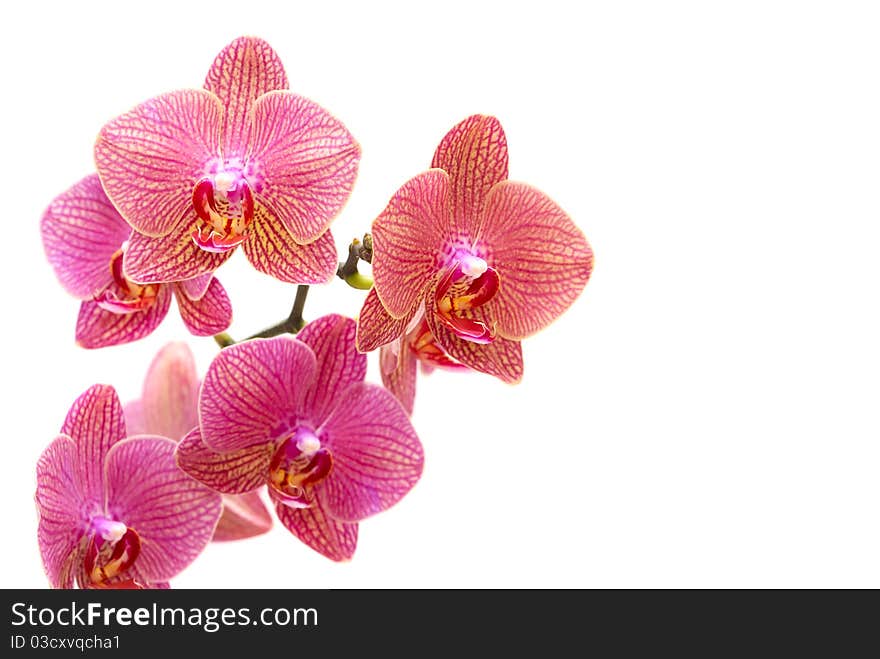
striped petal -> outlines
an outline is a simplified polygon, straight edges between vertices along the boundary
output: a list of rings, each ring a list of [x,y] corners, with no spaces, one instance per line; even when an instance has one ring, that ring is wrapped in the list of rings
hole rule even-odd
[[[358,316],[356,342],[357,349],[362,352],[370,352],[397,339],[403,334],[419,307],[414,306],[410,313],[399,319],[395,319],[386,311],[379,298],[374,287],[368,292],[363,306]]]
[[[91,298],[105,288],[112,280],[109,263],[111,258],[129,236],[131,229],[106,197],[97,175],[93,174],[85,178],[54,199],[41,218],[41,234],[46,256],[60,282],[68,293],[81,299]]]
[[[207,273],[200,276],[190,279],[178,282],[187,296],[193,300],[199,300],[204,296],[213,280],[213,273]]]
[[[505,181],[492,188],[486,203],[484,227],[482,235],[492,255],[492,265],[500,273],[501,283],[498,293],[490,303],[498,332],[507,338],[520,339],[539,331],[561,315],[581,293],[592,272],[593,253],[584,235],[561,208],[540,191],[526,184]]]
[[[182,90],[161,95],[147,101],[108,123],[102,129],[95,144],[95,163],[105,191],[115,206],[136,231],[155,237],[167,235],[176,228],[192,210],[192,191],[210,161],[218,157],[220,122],[223,110],[219,99],[212,93],[202,90]]]
[[[350,385],[363,381],[366,375],[367,361],[366,355],[359,353],[355,347],[356,324],[353,320],[336,314],[330,314],[309,322],[295,337],[310,347],[316,358],[316,377],[313,385],[304,395],[303,410],[314,424],[321,424],[335,405],[341,402],[348,406],[348,401],[342,401],[341,396]]]
[[[303,394],[312,386],[315,377],[316,363],[315,356],[307,346],[289,336],[280,336],[270,339],[256,339],[233,345],[221,351],[210,365],[200,393],[199,406],[201,429],[205,444],[214,450],[227,452],[273,441],[292,429],[301,410]]]
[[[274,50],[264,41],[255,37],[239,37],[222,50],[215,59],[207,75],[204,87],[219,98],[224,108],[221,124],[221,144],[224,156],[228,158],[244,156],[248,133],[248,115],[254,101],[261,95],[270,91],[288,89],[288,80],[282,64]]]
[[[209,542],[221,513],[221,499],[219,495],[189,477],[177,467],[174,461],[175,442],[164,437],[140,436],[116,443],[106,455],[106,486],[107,510],[113,519],[120,520],[139,534],[141,542],[141,550],[135,564],[136,571],[145,581],[151,583],[165,581],[176,575],[193,561]]]
[[[232,308],[227,293],[216,277],[211,283],[207,291],[200,299],[194,300],[187,295],[183,287],[177,284],[173,286],[181,316],[189,332],[196,336],[211,336],[224,331],[228,328],[232,320]]]
[[[296,242],[303,244],[311,242],[321,236],[349,198],[357,173],[361,148],[342,123],[314,102],[286,91],[272,91],[254,101],[248,159],[255,164],[263,183],[256,188],[258,200],[276,216]]]
[[[333,561],[346,561],[351,559],[356,549],[358,533],[358,524],[342,522],[332,519],[322,507],[318,499],[310,508],[300,509],[291,508],[276,500],[275,501],[276,512],[282,524],[306,545]]]
[[[408,414],[412,415],[416,390],[417,368],[417,358],[411,348],[407,345],[402,345],[394,355],[391,346],[383,346],[380,350],[380,364],[390,363],[393,367],[389,369],[381,368],[381,376],[383,384],[401,404]]]
[[[267,483],[269,466],[275,449],[274,445],[268,442],[235,451],[220,453],[212,450],[204,444],[200,430],[194,427],[184,438],[177,448],[176,459],[178,466],[193,478],[219,492],[230,494],[239,494],[256,490]]]
[[[172,295],[170,286],[161,286],[154,303],[144,311],[127,314],[118,314],[102,308],[95,301],[86,301],[81,304],[76,327],[76,341],[81,347],[91,349],[123,344],[144,338],[155,330],[167,314]]]
[[[393,318],[402,318],[411,312],[440,267],[444,249],[448,231],[449,217],[446,201],[450,179],[445,171],[435,169],[420,174],[406,182],[394,195],[387,206],[372,224],[372,239],[373,243],[372,272],[377,293],[383,305]]]
[[[104,460],[111,447],[126,436],[126,430],[123,409],[115,389],[108,385],[95,384],[78,397],[69,410],[61,429],[61,433],[71,438],[76,445],[76,478],[85,501],[98,508],[102,506],[104,498]]]
[[[488,194],[493,185],[508,178],[508,157],[506,137],[499,121],[492,116],[474,115],[457,124],[443,139],[434,154],[431,167],[444,169],[450,176],[451,229],[475,238],[479,228],[478,223]]]
[[[444,324],[438,321],[435,313],[426,313],[426,318],[431,332],[434,336],[437,343],[450,357],[475,370],[497,377],[503,381],[512,384],[520,381],[523,374],[523,364],[521,346],[519,341],[496,336],[490,343],[478,343],[460,338]]]
[[[133,281],[141,283],[170,282],[189,280],[210,274],[229,258],[235,250],[219,253],[208,252],[196,246],[192,239],[192,232],[195,227],[196,217],[194,211],[187,214],[187,219],[166,236],[155,238],[135,232],[130,237],[123,259],[123,268],[126,277]]]
[[[417,482],[422,472],[424,458],[421,444],[402,405],[386,389],[367,383],[356,383],[341,395],[345,403],[334,410],[319,431],[323,443],[333,454],[333,471],[319,486],[318,497],[327,511],[334,519],[355,522],[386,509],[401,499]]]
[[[223,495],[223,512],[214,533],[213,541],[230,541],[250,538],[264,533],[270,530],[272,526],[272,518],[257,491],[239,495]]]
[[[73,584],[75,567],[80,559],[80,541],[88,524],[89,509],[83,509],[83,502],[79,495],[79,483],[77,479],[77,445],[68,437],[63,435],[56,438],[42,454],[37,464],[36,473],[37,487],[35,497],[38,516],[37,536],[41,557],[51,588],[71,588]]]
[[[248,259],[257,270],[284,282],[302,284],[323,284],[331,280],[335,274],[338,264],[338,258],[334,240],[329,230],[307,245],[298,244],[291,236],[277,218],[265,207],[258,205],[250,232],[242,247]]]
[[[193,427],[198,425],[197,407],[199,384],[194,357],[188,346],[180,341],[165,345],[154,358],[146,374],[140,403],[143,417],[143,427],[136,433],[133,428],[128,431],[130,435],[145,433],[159,435],[180,441]]]

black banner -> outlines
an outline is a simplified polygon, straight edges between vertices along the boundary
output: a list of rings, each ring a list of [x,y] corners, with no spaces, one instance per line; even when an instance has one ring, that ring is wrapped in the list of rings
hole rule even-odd
[[[346,591],[272,590],[64,591],[2,590],[7,635],[3,657],[35,652],[106,654],[194,649],[200,652],[252,652],[275,649],[298,654],[313,650],[333,657],[345,651],[380,651],[382,656],[435,656],[439,650],[470,656],[477,652],[539,650],[542,657],[553,651],[567,657],[601,647],[621,656],[648,649],[718,651],[787,652],[797,645],[839,654],[849,646],[857,648],[877,618],[873,593],[756,591],[399,591],[352,590]]]

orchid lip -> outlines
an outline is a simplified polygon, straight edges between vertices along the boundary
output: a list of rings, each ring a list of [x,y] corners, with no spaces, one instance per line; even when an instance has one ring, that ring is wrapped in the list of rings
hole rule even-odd
[[[160,284],[138,284],[128,279],[123,272],[123,250],[119,249],[111,256],[109,266],[111,276],[122,296],[118,295],[114,290],[108,288],[94,297],[94,301],[104,310],[120,315],[136,313],[149,309],[155,302],[159,292]]]
[[[229,167],[215,172],[200,179],[193,188],[192,203],[197,216],[197,225],[191,235],[194,243],[203,250],[215,253],[223,253],[235,248],[244,241],[255,214],[255,204],[251,186],[239,167]]]
[[[270,463],[268,479],[268,484],[276,498],[285,505],[292,508],[309,508],[314,500],[314,492],[313,487],[325,479],[333,469],[333,460],[331,452],[321,445],[320,439],[308,428],[300,426],[292,434],[280,443]]]
[[[99,516],[92,519],[90,524],[91,532],[89,536],[83,563],[83,573],[84,583],[79,583],[82,588],[121,588],[141,587],[138,583],[125,574],[135,562],[141,552],[141,541],[137,532],[118,521]]]
[[[471,254],[458,255],[458,260],[445,272],[435,292],[435,313],[438,319],[457,336],[464,340],[484,344],[492,342],[495,337],[495,328],[483,321],[472,318],[471,311],[488,303],[497,293],[500,287],[500,278],[496,270],[488,265],[486,261]]]

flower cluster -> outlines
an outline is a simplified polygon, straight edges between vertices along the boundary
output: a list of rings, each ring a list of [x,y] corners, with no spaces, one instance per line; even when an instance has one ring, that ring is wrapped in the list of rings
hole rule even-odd
[[[573,303],[591,276],[593,255],[584,235],[556,203],[534,187],[508,180],[507,140],[497,118],[476,114],[460,122],[441,140],[428,169],[402,184],[361,241],[352,241],[347,260],[340,264],[329,226],[351,196],[361,149],[342,123],[317,104],[288,90],[288,78],[277,54],[260,38],[242,37],[229,44],[213,61],[202,88],[173,91],[148,100],[103,125],[94,148],[95,171],[55,198],[43,215],[40,227],[46,255],[64,289],[81,301],[75,341],[87,349],[123,344],[148,336],[166,316],[173,296],[187,329],[195,336],[213,336],[221,348],[200,382],[192,353],[184,343],[171,343],[160,351],[147,372],[141,397],[122,408],[114,388],[96,384],[75,401],[57,437],[44,452],[37,466],[38,541],[52,587],[113,588],[162,588],[213,541],[243,540],[269,531],[273,524],[262,495],[266,493],[282,526],[308,546],[335,562],[353,558],[361,521],[396,504],[415,486],[423,471],[424,450],[411,421],[418,368],[477,371],[515,384],[523,375],[521,340],[546,327]],[[290,318],[239,343],[225,333],[232,319],[232,303],[214,273],[239,246],[256,270],[299,287]],[[306,322],[302,311],[309,285],[328,283],[335,276],[367,293],[357,321],[334,313]],[[365,382],[367,353],[378,349],[382,386]],[[371,263],[372,279],[358,272],[360,261]]]

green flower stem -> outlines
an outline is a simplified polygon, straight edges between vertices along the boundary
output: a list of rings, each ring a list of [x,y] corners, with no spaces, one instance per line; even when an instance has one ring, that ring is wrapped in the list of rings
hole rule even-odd
[[[372,258],[372,239],[370,234],[365,234],[362,242],[357,239],[353,239],[349,247],[349,251],[346,261],[341,263],[337,270],[337,276],[353,288],[361,290],[368,290],[372,287],[373,283],[371,278],[358,272],[358,264],[360,260],[370,263]]]
[[[303,310],[309,289],[309,285],[298,285],[296,294],[292,309],[287,319],[245,339],[246,340],[257,338],[268,338],[287,333],[295,334],[304,327],[306,323],[303,317]],[[227,333],[224,332],[213,336],[215,341],[221,349],[235,344],[237,342]]]
[[[213,336],[215,341],[221,349],[235,344],[235,340],[226,332],[223,332]]]
[[[268,338],[287,333],[295,334],[305,326],[305,321],[302,314],[309,288],[309,285],[298,285],[296,294],[293,306],[287,319],[260,332],[249,337],[247,339],[260,338]]]
[[[350,245],[346,261],[339,264],[337,271],[337,276],[353,288],[360,290],[369,290],[373,285],[373,279],[359,272],[358,265],[359,261],[372,262],[372,236],[368,233],[363,236],[363,242],[357,239],[353,239]],[[291,311],[288,318],[249,337],[245,340],[257,338],[268,338],[287,333],[295,334],[305,326],[305,321],[302,314],[309,289],[309,285],[299,285]],[[213,336],[214,340],[221,349],[237,343],[228,333],[224,332]]]

